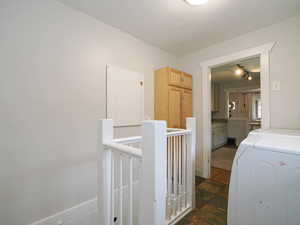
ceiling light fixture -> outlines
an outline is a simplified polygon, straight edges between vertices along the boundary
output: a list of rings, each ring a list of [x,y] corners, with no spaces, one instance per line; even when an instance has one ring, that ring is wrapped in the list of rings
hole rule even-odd
[[[238,75],[242,75],[243,74],[243,70],[239,68],[235,70],[235,74]]]
[[[237,69],[235,70],[235,74],[239,76],[239,75],[243,75],[245,72],[244,68],[240,65],[238,63],[237,65]]]
[[[184,0],[185,2],[192,6],[197,6],[202,5],[208,2],[208,0]]]
[[[251,81],[253,78],[250,73],[250,71],[246,70],[244,67],[239,64],[236,65],[237,67],[236,71],[235,69],[235,74],[242,77],[243,78],[249,80],[247,81]]]

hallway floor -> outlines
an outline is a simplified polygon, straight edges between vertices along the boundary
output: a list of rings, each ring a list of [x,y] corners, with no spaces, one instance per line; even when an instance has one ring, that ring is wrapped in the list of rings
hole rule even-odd
[[[233,162],[237,150],[238,149],[232,146],[227,145],[222,147],[221,147],[213,151],[211,156],[212,158],[212,165],[213,167],[231,171],[231,169]]]
[[[196,208],[175,225],[227,225],[227,210],[228,196],[228,192],[230,177],[230,171],[228,171],[216,168],[212,168],[212,174],[211,179],[206,180],[201,178],[196,178]]]

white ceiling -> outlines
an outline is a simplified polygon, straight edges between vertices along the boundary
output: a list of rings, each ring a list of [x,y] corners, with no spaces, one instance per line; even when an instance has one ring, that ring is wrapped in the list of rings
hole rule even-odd
[[[253,82],[257,81],[260,77],[260,58],[258,57],[253,57],[255,58],[251,58],[238,61],[229,63],[212,69],[211,73],[212,77],[212,80],[216,82],[227,82],[240,81],[245,79],[240,76],[235,74],[235,70],[237,69],[237,64],[239,64],[245,68],[247,70],[251,72],[257,72],[252,74],[251,74],[253,78]]]
[[[209,0],[207,4],[200,6],[193,7],[188,5],[182,0],[59,0],[67,5],[80,10],[100,20],[105,23],[115,27],[149,43],[176,55],[182,55],[208,46],[218,42],[233,38],[237,36],[269,25],[290,17],[300,14],[300,0]]]

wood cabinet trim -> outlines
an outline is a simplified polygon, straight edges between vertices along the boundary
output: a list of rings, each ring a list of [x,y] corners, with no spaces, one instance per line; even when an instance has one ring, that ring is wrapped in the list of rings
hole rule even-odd
[[[192,89],[193,79],[192,75],[188,74],[184,72],[182,72],[182,78],[183,76],[182,81],[182,87],[188,89]]]
[[[174,86],[181,87],[181,80],[182,72],[178,70],[172,68],[168,68],[168,84]]]

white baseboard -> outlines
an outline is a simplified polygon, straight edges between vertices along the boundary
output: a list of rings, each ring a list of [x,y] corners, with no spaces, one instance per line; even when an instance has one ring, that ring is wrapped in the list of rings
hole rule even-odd
[[[73,207],[65,210],[53,215],[33,223],[30,225],[97,225],[98,208],[97,207],[97,199],[95,198],[90,200],[89,200]]]

